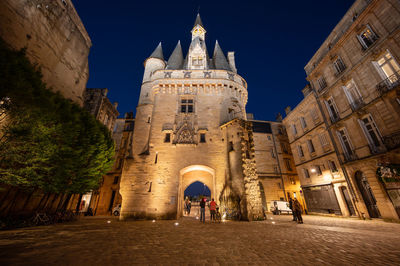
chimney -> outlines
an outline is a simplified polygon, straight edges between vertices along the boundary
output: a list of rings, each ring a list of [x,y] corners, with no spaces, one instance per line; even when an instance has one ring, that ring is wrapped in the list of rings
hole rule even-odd
[[[287,116],[291,111],[291,107],[289,106],[285,108],[285,112]]]
[[[227,55],[229,64],[233,72],[237,73],[237,70],[235,64],[235,56],[233,51],[230,52],[229,51]]]

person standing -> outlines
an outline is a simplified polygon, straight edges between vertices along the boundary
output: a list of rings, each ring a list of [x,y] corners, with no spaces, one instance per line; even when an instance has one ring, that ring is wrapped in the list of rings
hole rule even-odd
[[[211,216],[210,220],[215,222],[216,220],[216,207],[217,205],[215,201],[214,202],[214,198],[213,197],[209,205],[210,211],[210,216]]]
[[[205,222],[205,212],[206,198],[205,200],[204,196],[200,202],[200,222],[206,223]]]
[[[190,215],[191,209],[191,201],[189,200],[187,204],[187,209],[188,215]]]
[[[297,220],[298,223],[301,224],[303,223],[302,214],[302,209],[301,205],[297,199],[296,197],[293,202],[293,210],[295,211]]]
[[[289,198],[289,207],[292,211],[293,221],[297,221],[297,217],[293,207],[293,199],[291,198]]]

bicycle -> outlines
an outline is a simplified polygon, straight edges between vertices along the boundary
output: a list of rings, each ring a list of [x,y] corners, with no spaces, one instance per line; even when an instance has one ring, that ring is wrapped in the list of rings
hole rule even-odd
[[[36,226],[41,225],[46,225],[50,223],[50,218],[45,214],[47,213],[39,213],[37,212],[35,216],[32,220],[32,221]]]
[[[215,221],[219,223],[221,222],[221,215],[219,211],[219,209],[217,206],[216,210]]]

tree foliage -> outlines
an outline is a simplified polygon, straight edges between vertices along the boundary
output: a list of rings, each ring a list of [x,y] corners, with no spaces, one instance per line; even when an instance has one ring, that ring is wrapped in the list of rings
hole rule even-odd
[[[114,146],[109,130],[86,111],[76,104],[60,95],[46,88],[39,69],[31,64],[25,55],[25,50],[15,51],[8,48],[2,40],[0,40],[0,183],[27,189],[40,189],[45,192],[56,193],[84,193],[97,188],[100,180],[113,164]]]

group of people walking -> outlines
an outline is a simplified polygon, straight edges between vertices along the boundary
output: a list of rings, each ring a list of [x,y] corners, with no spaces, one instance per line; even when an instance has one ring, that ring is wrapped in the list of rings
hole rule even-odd
[[[214,198],[213,197],[208,206],[209,206],[210,214],[210,218],[211,222],[216,222],[217,204],[214,200]],[[205,223],[205,210],[207,199],[204,197],[203,197],[200,202],[200,222],[201,222]]]

